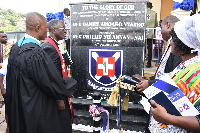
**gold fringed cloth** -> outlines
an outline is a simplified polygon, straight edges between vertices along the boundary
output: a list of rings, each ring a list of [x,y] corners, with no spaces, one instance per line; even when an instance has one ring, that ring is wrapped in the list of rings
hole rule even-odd
[[[114,86],[113,90],[109,98],[107,103],[111,105],[118,106],[119,106],[118,100],[119,94],[119,86]]]

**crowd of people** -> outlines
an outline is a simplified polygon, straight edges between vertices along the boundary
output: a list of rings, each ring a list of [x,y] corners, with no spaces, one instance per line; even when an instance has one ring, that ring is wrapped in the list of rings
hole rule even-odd
[[[11,133],[65,133],[63,132],[72,133],[73,114],[74,114],[70,97],[72,96],[64,78],[73,82],[73,86],[77,85],[75,81],[68,77],[67,69],[58,46],[58,41],[65,39],[67,44],[70,41],[69,36],[66,38],[67,30],[66,23],[56,19],[47,22],[46,18],[37,12],[32,12],[27,14],[26,21],[26,32],[24,37],[19,40],[16,44],[12,45],[7,43],[7,37],[5,32],[0,32],[0,40],[3,45],[3,61],[0,65],[0,84],[1,92],[4,97],[5,105],[5,114],[7,125],[7,130]],[[199,81],[200,67],[200,22],[199,24],[200,14],[196,14],[192,16],[188,16],[185,20],[180,20],[176,17],[171,15],[165,18],[161,24],[161,33],[163,38],[167,43],[166,49],[160,61],[154,76],[150,77],[143,76],[144,80],[137,85],[137,91],[141,93],[158,80],[161,75],[168,74],[190,101],[193,104],[197,102],[200,98],[200,85]],[[148,127],[145,132],[159,132],[200,132],[200,115],[194,116],[177,116],[169,114],[164,107],[151,100],[151,104],[155,107],[151,107],[149,115]],[[169,125],[164,128],[157,128],[153,122],[153,120]],[[65,9],[64,12],[66,15],[66,20],[68,20],[70,15],[69,9]],[[195,98],[191,99],[191,95],[195,95]],[[47,32],[49,32],[49,36],[47,38]],[[43,40],[42,44],[40,44],[40,40]],[[148,40],[152,43],[152,39]],[[184,78],[190,79],[189,81]]]

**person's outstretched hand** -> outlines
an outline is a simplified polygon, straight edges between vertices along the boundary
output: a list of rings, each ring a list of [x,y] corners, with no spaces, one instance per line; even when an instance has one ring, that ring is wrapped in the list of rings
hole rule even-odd
[[[65,109],[65,104],[63,100],[58,100],[60,101],[57,101],[58,110],[62,111],[63,110]]]
[[[165,108],[158,104],[153,100],[150,100],[151,104],[155,107],[151,107],[151,111],[153,116],[155,120],[162,123],[166,123],[166,118],[170,118],[168,116],[171,114],[168,114]]]
[[[146,80],[150,80],[150,78],[146,76],[142,76],[142,78]]]
[[[148,80],[143,80],[145,81],[142,81],[136,85],[137,89],[138,92],[141,93],[147,88],[149,87]]]

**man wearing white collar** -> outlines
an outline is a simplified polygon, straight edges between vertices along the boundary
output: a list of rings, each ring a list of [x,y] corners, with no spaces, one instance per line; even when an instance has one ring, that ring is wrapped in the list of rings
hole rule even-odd
[[[58,72],[60,77],[68,77],[68,74],[66,68],[67,67],[60,51],[58,47],[58,41],[62,40],[65,38],[66,32],[65,26],[63,22],[59,20],[55,19],[54,19],[49,22],[48,21],[49,36],[43,41],[42,46],[41,44],[43,50],[50,56],[54,63]],[[59,116],[61,128],[63,133],[67,131],[69,133],[73,132],[72,131],[71,118],[73,121],[73,110],[72,106],[71,101],[69,97],[66,97],[66,99],[59,101],[58,100]]]

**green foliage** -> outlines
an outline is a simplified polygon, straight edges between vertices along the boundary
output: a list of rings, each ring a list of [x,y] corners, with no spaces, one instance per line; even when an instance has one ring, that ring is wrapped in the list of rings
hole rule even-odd
[[[24,31],[25,29],[24,28],[19,26],[14,26],[10,25],[5,27],[0,27],[0,31]]]
[[[0,8],[0,30],[3,31],[17,31],[15,30],[19,31],[20,29],[20,31],[25,29],[25,26],[24,28],[19,26],[17,26],[17,20],[21,19],[25,19],[26,15],[26,14],[21,13],[17,13],[14,11],[10,9],[7,10]]]

